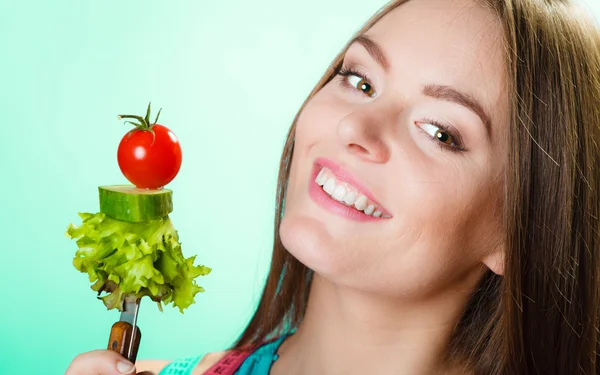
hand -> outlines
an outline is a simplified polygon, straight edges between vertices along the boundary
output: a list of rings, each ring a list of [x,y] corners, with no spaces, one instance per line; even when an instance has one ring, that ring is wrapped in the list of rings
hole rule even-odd
[[[71,363],[66,371],[65,375],[131,375],[136,374],[136,370],[133,364],[118,353],[110,350],[95,350],[78,355]],[[150,372],[144,372],[137,375],[156,375]]]

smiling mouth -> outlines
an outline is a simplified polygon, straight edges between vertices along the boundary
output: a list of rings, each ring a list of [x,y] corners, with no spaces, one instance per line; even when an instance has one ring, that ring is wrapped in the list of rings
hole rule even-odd
[[[327,167],[323,166],[315,179],[315,181],[332,199],[367,215],[373,217],[386,219],[392,217],[383,208],[379,207],[377,203],[369,199],[366,195],[361,193],[359,189],[347,182],[339,180],[333,172]]]

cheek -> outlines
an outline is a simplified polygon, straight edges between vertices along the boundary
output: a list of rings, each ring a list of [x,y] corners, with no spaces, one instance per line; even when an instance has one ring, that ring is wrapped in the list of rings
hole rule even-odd
[[[302,199],[298,200],[297,197],[303,197],[307,192],[310,175],[314,159],[324,153],[339,154],[340,149],[332,150],[332,147],[340,145],[336,135],[336,126],[343,115],[335,105],[334,101],[327,99],[331,96],[327,91],[327,87],[319,92],[305,105],[296,122],[294,149],[288,184],[287,199],[286,205],[293,206],[306,203]],[[318,145],[318,151],[313,150],[314,145]]]
[[[327,139],[331,139],[336,133],[337,125],[344,115],[339,104],[330,99],[331,95],[326,87],[319,92],[306,104],[298,118],[296,125],[296,145],[301,149],[305,149],[307,145],[317,142],[326,143]]]
[[[364,262],[363,287],[386,292],[391,295],[422,296],[440,292],[457,284],[479,264],[479,250],[490,246],[479,235],[486,231],[478,228],[486,225],[484,215],[477,215],[483,208],[474,198],[463,191],[463,196],[449,185],[446,189],[428,188],[422,187],[417,199],[407,202],[404,209],[399,215],[392,231],[378,242],[379,248],[373,248],[371,253],[361,258]]]
[[[427,261],[442,263],[440,267],[459,270],[472,267],[479,262],[486,250],[494,246],[498,238],[499,220],[498,213],[495,207],[499,197],[495,188],[480,180],[474,179],[466,173],[454,175],[454,176],[422,188],[421,194],[416,193],[419,198],[417,203],[412,204],[409,209],[412,214],[411,222],[411,228],[418,233],[420,237],[417,242],[422,249],[414,256],[420,256]]]
[[[481,183],[485,176],[474,176],[473,170],[461,172],[458,167],[437,167],[430,163],[427,168],[406,170],[403,178],[403,183],[396,192],[397,202],[393,226],[388,232],[381,230],[381,237],[371,239],[373,247],[368,254],[363,254],[362,259],[365,265],[363,280],[367,286],[368,279],[374,289],[386,290],[388,294],[419,295],[437,292],[461,281],[474,270],[478,268],[483,255],[493,247],[498,237],[496,236],[498,219],[491,208],[497,197],[489,185]]]

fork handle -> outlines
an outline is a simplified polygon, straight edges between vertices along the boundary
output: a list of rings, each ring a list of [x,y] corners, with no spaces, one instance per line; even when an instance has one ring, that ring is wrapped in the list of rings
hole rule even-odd
[[[119,353],[133,363],[135,363],[141,339],[141,332],[137,326],[133,343],[131,343],[131,336],[133,332],[133,328],[131,324],[122,321],[118,321],[111,326],[110,339],[109,337],[108,349]],[[132,346],[130,350],[130,345]]]

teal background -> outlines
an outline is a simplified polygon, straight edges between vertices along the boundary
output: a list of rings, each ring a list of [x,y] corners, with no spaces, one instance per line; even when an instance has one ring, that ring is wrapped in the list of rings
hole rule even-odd
[[[268,269],[272,242],[275,188],[280,154],[288,127],[306,96],[344,43],[385,1],[381,0],[225,1],[30,1],[0,1],[0,84],[1,146],[0,223],[2,238],[0,277],[2,308],[0,314],[0,374],[62,374],[76,354],[106,346],[111,325],[118,319],[117,311],[108,311],[89,288],[87,276],[76,271],[71,264],[77,245],[63,235],[69,223],[81,223],[77,213],[98,211],[97,185],[128,183],[117,168],[116,151],[120,139],[130,127],[117,119],[117,113],[143,113],[151,100],[154,114],[162,107],[160,122],[173,130],[183,144],[183,166],[177,178],[167,187],[174,190],[174,211],[171,216],[183,244],[184,256],[198,255],[197,262],[212,267],[214,272],[198,281],[206,290],[183,315],[170,306],[162,313],[150,302],[143,301],[138,322],[144,334],[138,358],[170,359],[224,349],[239,335],[253,311]],[[590,2],[591,7],[600,14],[600,3]]]
[[[272,245],[275,192],[279,159],[289,125],[306,96],[344,43],[385,1],[305,0],[301,2],[274,1],[114,1],[38,1],[0,1],[0,93],[2,182],[0,186],[2,248],[0,254],[1,313],[0,326],[0,374],[63,374],[71,360],[80,352],[106,347],[110,328],[120,314],[108,310],[96,299],[86,275],[78,272],[71,264],[77,245],[63,235],[70,223],[81,223],[77,212],[98,212],[98,185],[128,183],[118,168],[116,153],[119,140],[131,127],[116,119],[119,113],[143,114],[151,100],[154,114],[162,108],[159,122],[172,129],[183,145],[183,162],[179,175],[168,187],[174,191],[174,211],[171,218],[180,235],[185,256],[198,255],[197,262],[213,268],[212,274],[198,279],[207,292],[197,295],[196,302],[183,315],[169,305],[162,314],[150,300],[142,301],[139,322],[143,335],[138,358],[170,359],[224,349],[239,335],[252,313],[268,269]]]

